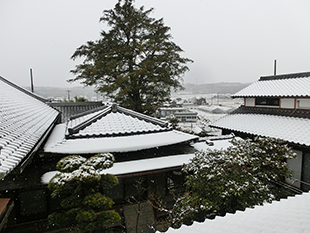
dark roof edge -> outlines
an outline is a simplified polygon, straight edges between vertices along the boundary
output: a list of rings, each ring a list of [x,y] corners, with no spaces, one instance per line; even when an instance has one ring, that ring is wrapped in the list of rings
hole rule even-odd
[[[259,81],[263,81],[274,80],[284,79],[299,78],[310,77],[310,72],[300,72],[302,73],[297,73],[285,74],[279,75],[265,76],[261,76],[259,80]]]
[[[310,112],[309,110],[297,109],[291,109],[271,108],[264,108],[252,107],[241,105],[243,106],[241,106],[230,113],[229,115],[236,114],[252,114],[267,115],[271,115],[287,117],[301,118],[310,119]]]
[[[98,111],[103,110],[108,107],[107,105],[103,105],[101,106],[97,107],[99,108],[95,108],[79,113],[74,115],[69,118],[71,120],[87,115]]]
[[[95,105],[101,106],[105,105],[101,102],[103,101],[88,101],[86,102],[53,102],[47,103],[51,106],[61,107],[65,106],[65,107],[69,106],[70,107],[74,107],[78,105],[83,106],[88,105],[92,105],[97,106]]]
[[[40,101],[45,103],[48,102],[48,99],[42,97],[36,94],[32,93],[29,91],[9,81],[1,76],[0,75],[0,80],[16,89],[34,98],[35,98]]]

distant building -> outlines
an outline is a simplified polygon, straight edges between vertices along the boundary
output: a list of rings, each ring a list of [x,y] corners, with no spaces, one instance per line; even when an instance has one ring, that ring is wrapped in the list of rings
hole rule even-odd
[[[310,96],[310,72],[306,73],[300,73],[261,77],[258,81],[241,90],[232,96],[234,98],[244,98],[244,104],[234,111],[215,122],[209,126],[221,129],[223,134],[232,133],[244,137],[252,137],[257,136],[278,138],[284,140],[293,148],[297,155],[297,158],[288,161],[289,166],[294,172],[294,178],[288,182],[307,191],[310,190]]]
[[[186,110],[185,108],[181,107],[162,107],[158,109],[159,115],[159,116],[164,118],[169,117],[172,115],[173,115],[177,112],[185,112]]]
[[[189,112],[178,112],[174,113],[174,116],[181,122],[195,122],[197,121],[197,117],[198,113],[197,112],[193,112],[187,111]]]
[[[170,118],[175,117],[181,122],[196,122],[197,120],[197,115],[199,115],[195,112],[188,111],[186,108],[181,107],[167,108],[161,107],[163,108],[159,108],[159,113],[161,118],[165,119],[169,119]]]

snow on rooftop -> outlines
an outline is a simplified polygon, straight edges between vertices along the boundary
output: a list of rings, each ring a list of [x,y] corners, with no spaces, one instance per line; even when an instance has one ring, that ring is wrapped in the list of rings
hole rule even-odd
[[[188,163],[190,159],[194,158],[194,154],[179,154],[181,155],[177,155],[161,157],[148,159],[131,161],[125,162],[115,163],[113,167],[108,169],[104,170],[104,173],[110,173],[108,174],[118,175],[134,173],[156,170],[161,169],[177,167],[181,167],[184,164]]]
[[[175,130],[153,133],[123,136],[109,137],[77,138],[79,139],[65,139],[66,124],[60,124],[56,126],[44,147],[44,151],[49,153],[70,154],[87,154],[105,152],[124,152],[135,151],[163,146],[171,145],[189,141],[199,138],[197,136],[188,134]]]
[[[271,97],[310,97],[310,76],[307,77],[297,78],[289,78],[269,80],[258,81],[241,90],[232,96],[236,98],[243,97],[254,97],[258,96]]]
[[[102,173],[106,173],[111,174],[117,176],[128,174],[139,173],[147,171],[161,170],[161,169],[181,167],[183,164],[188,163],[190,159],[194,158],[194,154],[181,154],[179,155],[174,155],[162,157],[147,159],[138,160],[123,162],[118,162],[114,163],[113,167],[103,170]],[[54,175],[57,174],[57,171],[52,171],[44,174],[41,178],[43,184],[48,184]]]
[[[199,151],[205,151],[211,149],[211,150],[215,149],[219,150],[221,149],[225,149],[230,146],[232,146],[233,145],[229,142],[231,141],[233,137],[230,137],[224,138],[218,137],[218,140],[213,140],[212,136],[208,138],[205,138],[205,140],[195,143],[192,144],[193,148]],[[243,140],[239,137],[234,137],[237,140]]]
[[[213,220],[207,219],[202,223],[195,222],[190,226],[183,225],[178,229],[170,228],[166,233],[189,233],[187,232],[204,233],[210,232],[219,233],[227,233],[225,232],[235,233],[246,232],[251,233],[266,232],[283,233],[310,232],[310,223],[309,219],[310,213],[310,193],[303,193],[302,195],[298,195],[270,203],[266,203],[262,206],[257,206],[253,208],[248,208],[244,211],[238,211],[234,214],[227,214],[223,217],[217,217]]]
[[[149,122],[135,118],[120,112],[115,112],[117,113],[113,113],[106,115],[108,116],[103,117],[84,129],[80,130],[77,134],[73,134],[79,136],[92,135],[119,134],[143,132],[148,132],[152,131],[154,132],[164,130],[160,125],[153,124]]]
[[[25,158],[31,153],[46,132],[53,123],[59,114],[58,112],[41,101],[39,97],[30,93],[23,89],[18,87],[4,79],[0,77],[0,90],[1,88],[0,97],[0,145],[2,148],[0,154],[0,177],[6,175],[11,171]]]
[[[272,115],[256,114],[231,114],[225,116],[212,124],[211,126],[223,129],[227,129],[244,133],[256,135],[266,137],[272,137],[280,139],[297,144],[308,146],[310,146],[310,119],[305,118],[301,118],[281,116]]]

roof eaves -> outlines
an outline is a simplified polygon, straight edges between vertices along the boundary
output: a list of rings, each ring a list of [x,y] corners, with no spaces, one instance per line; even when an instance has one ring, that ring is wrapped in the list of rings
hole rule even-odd
[[[246,131],[247,130],[238,130],[231,128],[227,127],[223,127],[219,126],[209,125],[209,127],[214,128],[220,129],[223,130],[223,129],[231,131],[237,133],[235,132],[240,133],[241,133],[245,135],[253,136],[253,137],[257,136],[267,138],[270,136],[266,136],[262,134],[251,133]],[[306,148],[308,148],[310,147],[305,144],[292,141],[283,139],[281,138],[277,138],[285,141],[290,145],[294,145]]]
[[[70,117],[70,121],[71,120],[87,115],[91,113],[93,113],[104,109],[108,107],[107,105],[102,105],[104,106],[100,106],[100,107],[88,110],[81,113],[76,114]],[[93,103],[98,103],[96,102],[90,102]],[[87,101],[86,103],[88,103]]]

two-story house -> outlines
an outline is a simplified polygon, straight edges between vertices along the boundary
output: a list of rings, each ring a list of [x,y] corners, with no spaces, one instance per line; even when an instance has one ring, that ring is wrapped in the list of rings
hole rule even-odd
[[[211,126],[222,130],[223,135],[232,132],[236,135],[244,137],[252,137],[257,136],[278,138],[287,142],[294,150],[297,155],[295,159],[288,161],[289,166],[294,172],[294,179],[288,181],[292,184],[305,190],[310,190],[310,96],[310,72],[298,73],[262,77],[256,82],[243,89],[232,96],[234,98],[244,98],[244,104],[236,110],[213,123]]]

